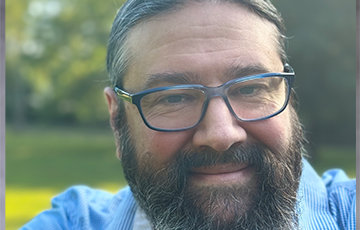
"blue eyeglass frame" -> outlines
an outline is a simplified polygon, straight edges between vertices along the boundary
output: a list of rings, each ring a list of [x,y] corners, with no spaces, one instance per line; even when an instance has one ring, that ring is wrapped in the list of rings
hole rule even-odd
[[[114,90],[117,95],[121,99],[136,105],[137,108],[144,122],[147,127],[153,130],[164,132],[174,132],[187,130],[196,127],[202,120],[205,115],[210,99],[214,97],[218,96],[222,97],[226,104],[229,110],[233,115],[236,119],[242,122],[248,122],[264,120],[268,119],[277,115],[283,111],[288,104],[291,92],[292,86],[295,80],[295,73],[293,69],[289,64],[284,64],[284,73],[266,73],[242,77],[228,81],[220,86],[214,87],[207,87],[202,85],[196,84],[192,84],[169,86],[154,88],[146,90],[133,94],[127,92],[115,86]],[[197,89],[203,91],[205,95],[205,100],[203,106],[201,115],[198,122],[191,126],[183,128],[175,129],[164,129],[151,126],[147,121],[143,113],[141,106],[141,99],[145,96],[150,93],[161,91],[170,90],[174,89]],[[287,92],[287,96],[284,104],[280,110],[271,115],[259,118],[251,119],[243,119],[237,116],[233,110],[228,100],[227,91],[233,84],[242,82],[250,80],[258,79],[270,77],[277,77],[275,76],[282,77],[287,81],[288,85]]]

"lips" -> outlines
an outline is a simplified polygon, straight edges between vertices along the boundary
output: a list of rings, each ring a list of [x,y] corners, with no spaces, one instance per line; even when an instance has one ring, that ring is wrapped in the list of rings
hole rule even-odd
[[[237,185],[241,184],[245,184],[249,182],[253,177],[255,173],[255,167],[252,165],[247,163],[235,164],[216,165],[205,167],[194,168],[189,171],[189,179],[190,183],[205,186],[212,186],[230,184]]]
[[[243,164],[231,164],[217,165],[205,167],[195,168],[191,169],[190,172],[192,174],[198,174],[213,175],[226,174],[238,172],[243,170],[249,167],[250,165],[246,163],[241,163]]]

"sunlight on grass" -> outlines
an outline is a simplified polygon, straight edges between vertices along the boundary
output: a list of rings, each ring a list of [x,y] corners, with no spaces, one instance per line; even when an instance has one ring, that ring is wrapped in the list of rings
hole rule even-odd
[[[57,193],[51,189],[27,189],[12,187],[6,187],[6,230],[12,230],[17,229],[27,222],[39,213],[44,210],[50,208],[50,199]]]

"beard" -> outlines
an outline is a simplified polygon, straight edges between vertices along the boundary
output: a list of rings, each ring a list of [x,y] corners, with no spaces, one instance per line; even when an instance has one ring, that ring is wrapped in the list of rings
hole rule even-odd
[[[292,138],[288,147],[281,150],[271,150],[261,143],[247,143],[235,145],[223,152],[218,152],[210,148],[202,149],[198,151],[193,150],[179,151],[168,161],[165,167],[157,170],[155,160],[150,153],[137,154],[134,141],[130,136],[128,128],[120,117],[116,120],[116,127],[123,127],[116,131],[117,140],[120,144],[122,153],[121,160],[125,176],[136,200],[149,219],[154,229],[161,230],[185,230],[245,229],[249,230],[284,229],[298,229],[298,219],[296,211],[296,197],[302,170],[302,159],[301,154],[304,140],[301,126],[294,112],[292,116]],[[202,186],[191,183],[190,169],[194,168],[226,164],[248,163],[257,170],[248,182],[240,184]]]

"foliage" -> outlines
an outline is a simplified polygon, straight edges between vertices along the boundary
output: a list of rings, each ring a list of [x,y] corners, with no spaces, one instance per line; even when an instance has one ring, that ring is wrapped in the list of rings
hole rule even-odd
[[[122,3],[97,1],[83,1],[35,0],[31,1],[19,0],[19,1],[6,1],[6,28],[7,60],[6,64],[7,72],[7,110],[8,120],[14,122],[37,121],[55,123],[59,122],[74,123],[91,123],[106,120],[107,116],[101,89],[108,84],[105,66],[106,45],[112,21],[118,7]]]

